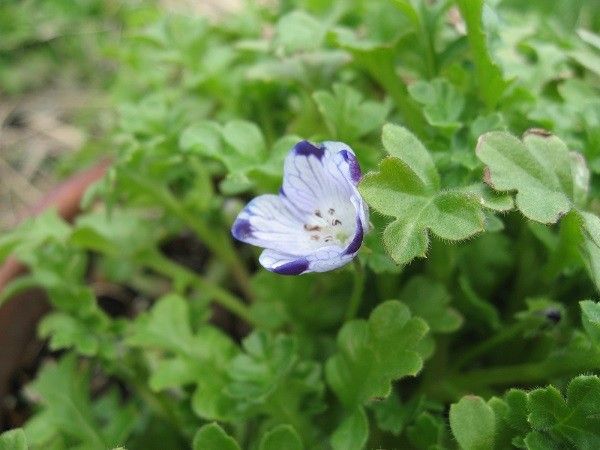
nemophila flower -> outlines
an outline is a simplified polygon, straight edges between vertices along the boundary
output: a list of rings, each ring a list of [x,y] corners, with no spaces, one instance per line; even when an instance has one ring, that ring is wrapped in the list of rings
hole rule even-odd
[[[283,185],[278,195],[269,194],[259,196],[250,201],[238,216],[232,227],[232,234],[236,239],[265,249],[258,260],[268,270],[279,274],[294,275],[311,272],[325,272],[342,266],[350,262],[359,250],[368,227],[368,209],[357,189],[357,185],[361,177],[361,171],[354,153],[346,144],[339,142],[324,142],[318,147],[306,141],[301,141],[292,148],[285,161]]]

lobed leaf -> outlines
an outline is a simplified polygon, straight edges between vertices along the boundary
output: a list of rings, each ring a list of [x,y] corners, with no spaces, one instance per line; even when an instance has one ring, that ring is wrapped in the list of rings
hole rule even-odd
[[[374,397],[387,397],[391,391],[391,381],[408,376],[415,376],[420,370],[423,363],[417,349],[420,342],[427,333],[428,328],[423,319],[412,317],[408,308],[400,302],[392,300],[381,304],[372,312],[369,320],[354,320],[346,323],[339,332],[337,341],[338,352],[326,362],[326,376],[328,383],[343,403],[349,407],[356,407],[364,404]]]
[[[385,159],[380,163],[379,171],[368,173],[360,183],[359,190],[369,205],[380,213],[397,218],[384,229],[383,242],[390,256],[399,264],[406,264],[417,256],[424,257],[429,243],[429,230],[442,239],[461,240],[483,230],[485,219],[481,206],[476,196],[462,190],[441,190],[438,172],[430,155],[421,143],[405,129],[392,125],[385,125],[383,133],[384,146],[392,156]]]
[[[572,172],[572,158],[564,142],[554,136],[540,130],[532,130],[524,135],[522,142],[507,132],[490,132],[480,137],[476,151],[478,157],[487,167],[489,171],[487,182],[494,188],[500,191],[517,191],[516,206],[529,219],[544,223],[555,223],[573,207],[576,188],[574,184],[581,185],[579,171]]]
[[[495,424],[495,417],[492,408],[483,401],[480,397],[474,396],[465,396],[457,403],[451,405],[449,418],[452,431],[462,450],[488,450],[494,448]]]
[[[211,423],[205,425],[200,428],[194,437],[192,446],[193,450],[240,450],[240,447],[235,440],[230,436],[216,423]]]
[[[566,400],[557,389],[552,386],[535,390],[529,393],[527,405],[529,411],[528,420],[534,431],[527,436],[526,440],[528,444],[541,441],[550,443],[555,447],[573,446],[580,449],[594,449],[600,447],[600,377],[582,375],[571,380],[567,389]]]

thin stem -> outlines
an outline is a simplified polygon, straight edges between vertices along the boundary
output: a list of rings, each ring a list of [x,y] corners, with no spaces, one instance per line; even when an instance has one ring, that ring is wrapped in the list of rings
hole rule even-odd
[[[219,229],[212,229],[196,216],[189,213],[175,197],[166,189],[162,189],[155,184],[143,177],[129,171],[122,171],[120,175],[136,184],[152,195],[157,200],[170,212],[179,218],[196,233],[206,247],[226,264],[229,268],[239,287],[245,296],[250,300],[254,300],[254,295],[251,288],[250,277],[245,267],[239,259],[230,239],[228,235],[224,233]]]
[[[532,326],[531,322],[524,320],[515,323],[510,326],[505,328],[500,332],[470,348],[470,349],[464,352],[457,360],[453,366],[453,370],[457,370],[468,364],[482,355],[487,353],[496,347],[518,336],[519,334]]]
[[[222,306],[229,311],[237,315],[251,325],[257,325],[249,308],[237,297],[226,290],[206,280],[187,268],[171,260],[156,252],[145,256],[141,258],[140,262],[155,271],[172,279],[179,287],[192,286],[197,288],[213,298],[216,303]]]
[[[141,381],[127,369],[123,369],[124,365],[120,368],[114,367],[113,372],[117,377],[126,382],[131,389],[136,393],[154,414],[167,422],[177,430],[184,439],[189,439],[184,427],[173,412],[173,408],[158,394],[153,392],[147,387],[145,383]]]
[[[352,320],[356,315],[359,307],[363,296],[365,281],[365,272],[357,258],[355,258],[353,262],[354,268],[353,275],[354,273],[354,278],[353,287],[351,295],[345,317],[345,321]]]
[[[472,390],[472,386],[507,385],[542,382],[558,376],[600,370],[600,351],[592,355],[578,355],[572,356],[566,355],[562,357],[536,363],[529,363],[474,370],[466,373],[449,377],[448,382],[454,385],[467,387]]]

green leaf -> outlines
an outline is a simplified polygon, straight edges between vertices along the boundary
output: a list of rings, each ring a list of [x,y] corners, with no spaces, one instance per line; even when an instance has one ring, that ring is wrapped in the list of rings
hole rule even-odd
[[[382,142],[386,151],[390,155],[400,159],[409,167],[412,172],[418,176],[422,183],[436,189],[440,187],[440,177],[431,155],[421,142],[407,128],[392,124],[385,124],[382,130]]]
[[[407,436],[408,438],[415,448],[426,450],[441,447],[446,431],[446,426],[442,420],[427,412],[423,412],[417,416],[413,424],[407,428]]]
[[[479,95],[488,108],[493,108],[498,102],[507,86],[507,85],[498,66],[494,63],[490,55],[487,42],[487,37],[483,28],[483,18],[484,0],[458,0],[457,3],[467,28],[467,36],[472,55],[474,60],[476,72],[476,80],[479,90]]]
[[[331,439],[331,443],[333,450],[360,450],[364,448],[369,434],[369,426],[367,417],[363,407],[359,407],[345,418],[332,435]]]
[[[67,314],[58,312],[45,316],[39,326],[38,333],[41,338],[50,338],[49,347],[54,351],[73,347],[80,355],[91,356],[96,355],[100,346],[98,336],[94,334],[93,329],[90,324]]]
[[[325,91],[317,91],[312,95],[325,121],[330,132],[336,139],[346,142],[353,142],[379,128],[383,123],[389,112],[389,105],[372,101],[364,101],[363,96],[356,90],[346,84],[334,84],[332,93]]]
[[[511,389],[506,393],[502,399],[493,397],[487,402],[494,412],[496,421],[495,448],[501,449],[513,446],[520,448],[525,448],[524,441],[525,436],[531,429],[527,419],[527,395],[525,391],[515,389]]]
[[[557,389],[552,386],[531,391],[528,395],[528,407],[529,413],[528,420],[535,433],[527,436],[527,442],[543,439],[553,443],[558,447],[572,446],[579,449],[594,449],[600,447],[600,379],[596,376],[582,376],[572,379],[568,386],[566,400]]]
[[[50,441],[63,438],[78,444],[83,448],[94,450],[104,450],[125,441],[134,428],[138,417],[132,404],[124,404],[114,391],[95,399],[93,404],[90,398],[90,371],[88,366],[79,367],[77,359],[74,354],[68,354],[56,363],[45,364],[35,381],[28,387],[41,402],[42,407],[36,417],[40,421],[29,421],[25,428],[28,440],[34,447],[46,445]]]
[[[285,424],[284,425],[280,425],[267,432],[260,441],[259,450],[301,450],[304,448],[299,436],[292,426]]]
[[[594,214],[583,211],[577,211],[581,222],[580,227],[583,240],[579,250],[587,270],[591,278],[595,285],[597,290],[600,290],[600,218]]]
[[[492,408],[483,401],[480,397],[472,396],[465,396],[457,403],[451,405],[449,418],[451,429],[462,450],[488,450],[494,448],[495,424],[495,417]]]
[[[170,294],[158,300],[149,313],[139,316],[132,328],[132,333],[128,339],[129,345],[157,347],[176,353],[181,352],[191,354],[195,352],[194,346],[195,344],[190,322],[188,306],[185,300],[178,295]]]
[[[582,322],[585,330],[592,340],[598,345],[600,345],[600,303],[589,300],[579,302],[582,313]]]
[[[346,323],[337,335],[338,352],[326,362],[326,377],[329,384],[343,403],[350,407],[357,407],[375,397],[387,397],[391,391],[390,382],[406,376],[415,376],[420,370],[423,363],[417,349],[420,342],[427,332],[428,327],[422,319],[412,317],[408,308],[400,302],[391,300],[381,304],[372,312],[369,320],[354,320]]]
[[[492,189],[487,185],[483,183],[475,183],[464,188],[465,191],[477,197],[481,205],[494,211],[505,212],[514,208],[514,203],[512,197],[508,194],[499,192]]]
[[[386,398],[372,403],[371,407],[375,414],[378,428],[382,430],[387,431],[395,435],[399,435],[403,430],[409,415],[410,409],[405,405],[401,404],[399,397],[393,393]]]
[[[217,123],[210,121],[205,121],[190,126],[183,131],[179,138],[179,146],[183,151],[196,153],[204,156],[216,158],[222,150],[223,146],[221,128]]]
[[[456,331],[463,324],[463,318],[455,309],[448,306],[451,297],[443,285],[433,280],[420,276],[415,276],[408,281],[400,294],[399,299],[410,308],[412,314],[420,317],[424,319],[433,333],[450,333]]]
[[[243,340],[244,353],[237,355],[230,363],[228,369],[228,383],[226,389],[227,395],[233,400],[231,408],[244,417],[266,414],[272,417],[276,423],[290,423],[303,436],[312,431],[311,416],[322,410],[321,398],[324,388],[321,378],[321,366],[313,361],[301,358],[299,354],[298,342],[293,336],[285,335],[274,336],[259,329]]]
[[[384,246],[392,258],[399,264],[406,264],[418,256],[424,257],[429,243],[428,229],[442,239],[461,240],[483,230],[485,217],[477,198],[468,192],[456,190],[441,190],[439,176],[430,154],[418,140],[404,128],[389,124],[384,126],[382,138],[385,148],[393,157],[386,158],[380,164],[378,172],[368,173],[363,179],[359,187],[361,193],[370,206],[383,214],[397,218],[385,228],[383,235]]]
[[[28,448],[26,436],[22,428],[17,428],[0,434],[0,450],[27,450]]]
[[[413,98],[424,106],[423,111],[426,119],[431,125],[452,131],[458,129],[461,125],[459,119],[464,108],[465,103],[465,99],[451,83],[445,79],[439,78],[428,82],[421,80],[415,82],[408,87],[408,91]]]
[[[195,450],[240,450],[240,448],[236,441],[230,436],[216,423],[212,423],[204,425],[200,428],[194,437],[192,448]]]
[[[230,398],[224,393],[227,382],[227,370],[230,361],[239,351],[231,339],[218,329],[210,325],[202,324],[195,333],[192,329],[189,306],[183,298],[173,294],[160,298],[150,312],[140,315],[134,323],[127,341],[130,345],[147,349],[160,350],[162,356],[158,361],[149,381],[151,389],[158,391],[170,388],[191,385],[196,386],[192,399],[192,408],[198,416],[211,420],[228,418],[233,412]]]
[[[459,285],[463,295],[461,297],[462,302],[461,306],[461,310],[468,318],[469,316],[479,322],[487,324],[490,329],[496,330],[500,328],[502,324],[498,310],[493,304],[480,297],[471,284],[468,278],[464,275],[459,277]]]
[[[69,226],[57,213],[55,209],[49,209],[41,215],[28,219],[12,231],[8,233],[4,233],[0,238],[0,261],[4,260],[12,253],[21,260],[25,261],[41,246],[50,242],[64,242],[69,237],[71,230]]]
[[[247,121],[239,120],[234,120],[227,123],[222,129],[223,140],[227,145],[224,150],[223,155],[223,161],[231,172],[251,166],[258,163],[264,159],[266,155],[266,145],[261,131],[255,124]]]
[[[490,132],[480,137],[476,150],[477,155],[489,170],[488,183],[499,191],[517,191],[516,204],[520,211],[529,219],[544,223],[554,223],[572,208],[575,194],[575,183],[582,184],[576,180],[580,176],[572,173],[572,158],[565,144],[558,138],[542,131],[532,130],[524,135],[523,142],[506,132]]]
[[[389,153],[400,157],[389,157],[380,162],[379,171],[368,173],[360,183],[359,189],[368,204],[380,213],[397,218],[384,229],[383,240],[386,250],[398,264],[406,264],[418,256],[424,257],[429,243],[428,229],[442,239],[461,240],[483,230],[485,217],[478,201],[474,195],[456,190],[439,190],[439,176],[430,155],[418,141],[405,130],[399,127],[388,125],[384,128],[384,144]]]
[[[380,44],[363,40],[347,39],[341,32],[337,37],[338,45],[350,52],[356,64],[367,71],[371,77],[377,81],[389,94],[393,100],[407,126],[419,136],[425,135],[426,124],[423,118],[421,109],[409,96],[404,81],[398,74],[396,70],[396,61],[397,53],[394,47],[395,43],[385,44]]]
[[[291,53],[303,50],[314,50],[320,46],[325,36],[326,30],[325,24],[320,22],[312,16],[303,11],[297,10],[284,15],[277,23],[275,31],[275,43],[283,48],[287,52]]]

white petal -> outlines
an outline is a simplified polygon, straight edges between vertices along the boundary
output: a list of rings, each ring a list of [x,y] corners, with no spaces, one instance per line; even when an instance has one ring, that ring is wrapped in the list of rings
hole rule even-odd
[[[284,275],[297,275],[314,272],[326,272],[343,266],[347,264],[353,259],[354,255],[344,254],[344,249],[337,246],[324,247],[304,256],[295,256],[269,249],[263,251],[259,259],[260,264],[268,270],[272,272]]]
[[[240,213],[233,224],[231,230],[233,236],[238,240],[261,247],[284,251],[294,255],[300,255],[313,250],[314,246],[310,241],[304,228],[304,224],[297,212],[287,208],[280,196],[268,194],[254,198]]]
[[[291,150],[285,161],[282,193],[292,205],[303,213],[311,215],[324,205],[341,205],[348,202],[352,191],[351,186],[337,167],[330,152],[324,148],[314,146],[306,141],[301,141]]]

